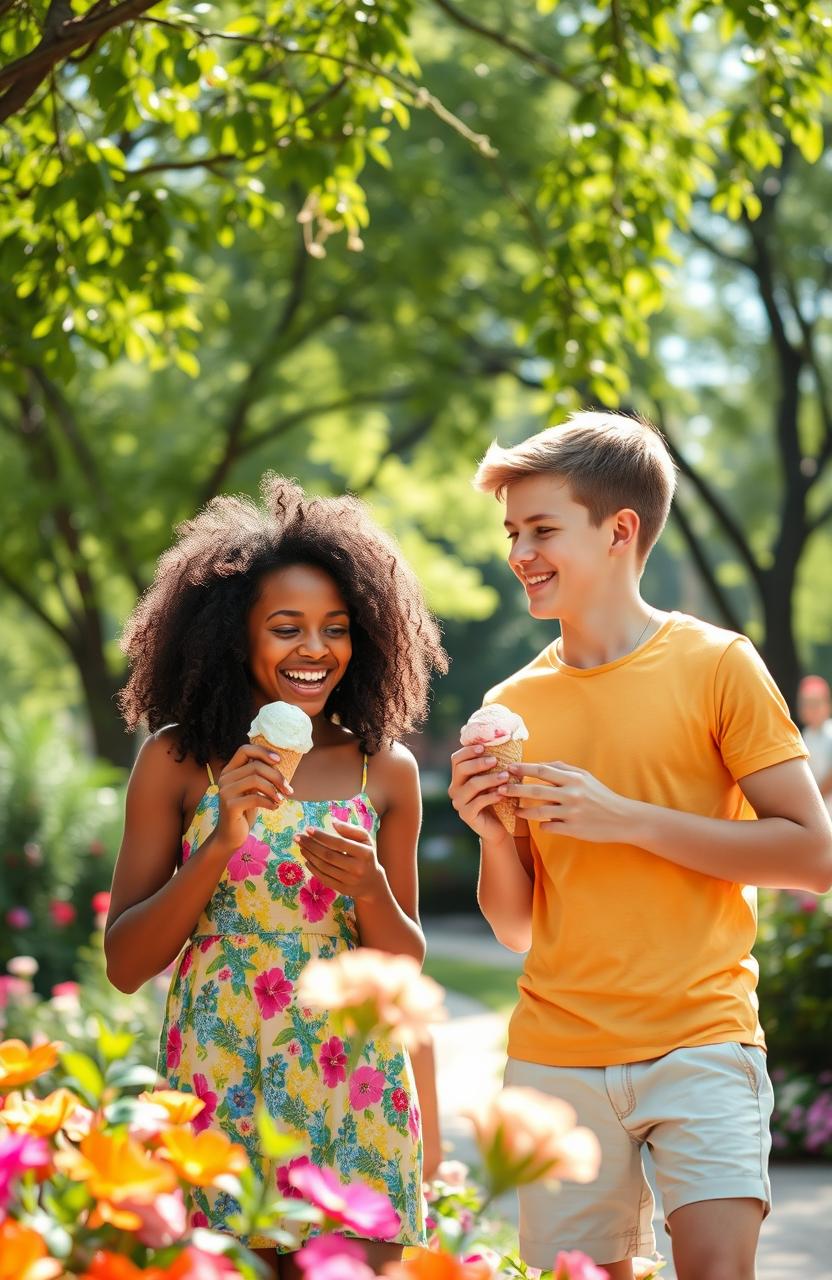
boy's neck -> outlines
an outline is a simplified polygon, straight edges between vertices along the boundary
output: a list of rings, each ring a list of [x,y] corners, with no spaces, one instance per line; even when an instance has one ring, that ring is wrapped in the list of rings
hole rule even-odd
[[[583,669],[606,665],[630,654],[652,637],[666,619],[667,614],[652,607],[637,594],[634,598],[621,602],[612,610],[608,601],[595,609],[590,609],[578,619],[561,619],[561,637],[557,642],[558,655],[565,665]]]

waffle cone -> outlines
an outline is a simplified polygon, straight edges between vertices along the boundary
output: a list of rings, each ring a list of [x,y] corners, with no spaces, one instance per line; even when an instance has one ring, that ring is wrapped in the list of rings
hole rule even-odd
[[[256,735],[250,739],[252,744],[264,747],[268,750],[276,752],[280,755],[279,768],[285,780],[290,782],[305,752],[286,748],[270,742],[261,735]]]
[[[492,772],[503,771],[509,764],[516,764],[521,761],[523,744],[520,739],[506,741],[495,746],[487,746],[488,753],[494,756],[498,762]],[[513,797],[502,797],[493,806],[494,812],[510,835],[515,835],[516,813],[519,801]]]

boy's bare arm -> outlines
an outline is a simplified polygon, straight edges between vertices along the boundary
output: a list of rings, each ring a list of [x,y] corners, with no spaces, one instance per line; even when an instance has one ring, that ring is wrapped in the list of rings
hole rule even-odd
[[[560,763],[510,766],[511,772],[536,781],[506,785],[504,793],[519,797],[525,819],[540,822],[542,830],[592,842],[614,842],[634,845],[694,871],[737,883],[778,888],[799,888],[822,894],[832,886],[832,823],[805,760],[793,759],[747,775],[738,782],[757,816],[757,821],[732,821],[681,812],[621,796],[606,787],[587,771]]]
[[[481,857],[478,896],[480,908],[498,940],[509,949],[520,952],[529,949],[531,938],[533,875],[528,839],[521,836],[516,840],[507,832],[491,807],[497,798],[496,787],[509,780],[509,773],[493,774],[496,758],[488,755],[482,744],[460,748],[452,757],[452,776],[449,795],[462,820],[480,837]]]

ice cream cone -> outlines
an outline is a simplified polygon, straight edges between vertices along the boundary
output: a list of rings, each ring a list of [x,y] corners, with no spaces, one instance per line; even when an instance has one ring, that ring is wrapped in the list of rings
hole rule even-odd
[[[258,745],[276,753],[280,756],[279,769],[285,780],[290,782],[305,752],[303,752],[283,747],[277,744],[273,744],[261,735],[256,735],[250,739],[254,745]]]
[[[523,741],[516,739],[511,739],[497,745],[489,744],[488,753],[497,759],[497,764],[494,772],[505,770],[509,764],[516,764],[521,761],[523,748]],[[515,831],[518,802],[517,798],[505,796],[499,799],[493,806],[494,812],[500,820],[509,834],[514,835]]]

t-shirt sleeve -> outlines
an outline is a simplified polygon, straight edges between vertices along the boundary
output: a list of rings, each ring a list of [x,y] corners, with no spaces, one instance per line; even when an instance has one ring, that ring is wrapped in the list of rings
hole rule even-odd
[[[739,636],[722,654],[716,669],[714,693],[714,734],[724,762],[735,780],[762,769],[794,758],[806,758],[808,753],[799,731],[791,718],[786,702],[761,658],[749,640]]]

